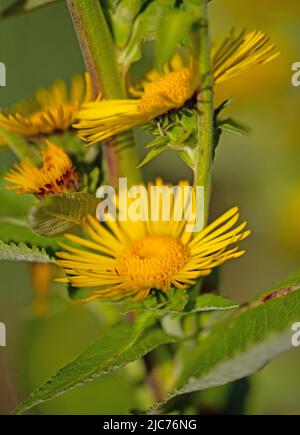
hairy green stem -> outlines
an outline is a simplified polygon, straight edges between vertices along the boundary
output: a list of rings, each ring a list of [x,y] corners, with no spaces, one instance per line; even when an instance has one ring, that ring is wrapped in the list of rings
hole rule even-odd
[[[122,82],[118,67],[115,46],[102,9],[99,0],[67,0],[68,5],[80,45],[87,69],[91,75],[94,88],[97,93],[102,92],[105,98],[110,99],[118,99],[126,97],[125,84]],[[127,133],[118,135],[105,142],[104,149],[104,155],[108,181],[114,186],[117,186],[119,177],[127,177],[129,184],[137,184],[141,178],[139,170],[137,168],[137,159],[132,132]]]
[[[199,72],[201,79],[201,83],[197,98],[198,116],[198,143],[194,184],[200,186],[204,186],[205,202],[205,223],[207,223],[211,189],[211,173],[212,163],[213,141],[213,124],[214,120],[213,103],[213,81],[211,61],[210,39],[209,30],[207,8],[208,0],[199,0],[199,4],[201,16],[201,25],[199,31]]]

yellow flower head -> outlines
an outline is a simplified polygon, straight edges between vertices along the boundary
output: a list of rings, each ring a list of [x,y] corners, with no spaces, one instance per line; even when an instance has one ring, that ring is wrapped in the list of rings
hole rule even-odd
[[[31,193],[35,195],[40,199],[47,195],[76,190],[78,183],[78,174],[69,157],[61,147],[47,141],[47,148],[42,151],[43,162],[42,167],[37,167],[28,160],[23,161],[15,166],[15,168],[9,171],[4,178],[6,182],[13,183],[5,188],[15,190],[17,194]]]
[[[134,300],[140,300],[147,297],[151,289],[157,289],[166,292],[172,287],[183,289],[192,286],[199,277],[207,275],[211,272],[213,268],[220,265],[229,259],[236,258],[242,255],[245,251],[239,251],[237,247],[226,249],[231,245],[243,239],[249,235],[250,231],[244,231],[247,222],[233,228],[239,217],[238,208],[234,207],[194,236],[185,230],[186,220],[156,221],[107,221],[105,225],[99,222],[95,217],[88,215],[83,223],[83,227],[88,237],[84,238],[69,234],[65,235],[66,239],[74,244],[59,243],[64,251],[56,253],[58,257],[57,264],[63,268],[68,277],[56,279],[58,282],[71,283],[74,287],[90,289],[90,296],[85,300],[91,300],[96,298],[117,300],[130,296],[134,296]],[[179,199],[182,189],[178,189],[174,194],[173,207]],[[152,208],[150,199],[147,207]],[[182,181],[179,186],[186,185]]]
[[[191,61],[189,66],[185,66],[179,55],[175,55],[170,66],[165,66],[162,74],[152,70],[147,76],[147,80],[141,84],[140,90],[135,89],[131,90],[136,99],[106,100],[90,102],[83,105],[78,115],[79,121],[73,126],[79,129],[79,137],[90,144],[92,144],[105,139],[115,134],[129,129],[135,126],[146,122],[173,109],[177,109],[183,106],[194,94],[196,90],[200,85],[200,81],[195,59]],[[212,50],[213,73],[215,84],[232,77],[255,65],[261,64],[271,60],[279,54],[274,52],[274,45],[268,45],[269,38],[262,32],[253,31],[246,34],[243,33],[236,37],[233,31],[217,50]]]
[[[58,80],[52,84],[49,88],[40,88],[32,99],[23,101],[15,105],[11,114],[0,113],[0,126],[9,132],[16,133],[29,138],[33,138],[40,135],[49,135],[64,131],[71,127],[75,120],[78,112],[82,104],[94,99],[90,77],[86,72],[85,79],[81,76],[74,76],[72,80],[71,88],[69,92],[64,81]]]
[[[182,107],[184,103],[192,97],[197,87],[198,80],[194,60],[189,67],[185,67],[182,60],[179,56],[175,56],[172,60],[170,66],[165,65],[163,74],[153,71],[149,72],[146,81],[140,84],[141,90],[137,88],[131,88],[131,93],[139,99],[105,100],[84,104],[79,112],[78,116],[81,121],[73,126],[80,129],[79,134],[80,138],[92,144],[107,138],[115,134],[129,129],[141,123],[144,123],[170,110]]]

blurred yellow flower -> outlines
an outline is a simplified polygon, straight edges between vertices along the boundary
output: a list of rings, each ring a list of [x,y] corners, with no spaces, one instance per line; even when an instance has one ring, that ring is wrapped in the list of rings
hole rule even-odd
[[[35,292],[35,296],[34,300],[32,304],[32,309],[34,313],[39,316],[43,316],[49,313],[49,290],[52,280],[53,275],[57,267],[53,264],[43,263],[29,263],[29,267],[30,275],[32,286]]]
[[[299,220],[300,212],[300,186],[297,185],[285,194],[285,198],[284,207],[278,207],[275,222],[276,225],[274,230],[276,233],[283,248],[293,254],[299,256],[300,250],[300,218]]]
[[[36,166],[28,160],[23,161],[19,164],[15,165],[15,169],[10,170],[5,176],[4,180],[12,184],[5,187],[8,189],[15,190],[17,194],[31,193],[35,195],[40,199],[47,195],[52,194],[75,190],[78,184],[78,175],[76,170],[73,165],[71,160],[61,147],[47,141],[47,147],[42,152],[43,163],[41,168]]]
[[[89,74],[85,73],[85,78],[79,75],[73,77],[69,93],[64,81],[58,80],[52,84],[49,88],[40,88],[33,98],[17,103],[13,108],[11,113],[7,114],[3,112],[0,115],[0,127],[4,128],[6,131],[19,134],[27,138],[33,138],[37,136],[54,134],[58,132],[62,132],[70,128],[75,121],[78,111],[83,103],[87,103],[95,98]]]
[[[190,60],[190,65],[186,66],[178,54],[173,57],[170,66],[165,66],[162,74],[156,71],[151,71],[147,76],[145,81],[141,83],[140,89],[131,89],[132,93],[137,99],[106,100],[89,102],[83,105],[78,115],[79,121],[73,126],[79,129],[79,137],[90,144],[103,140],[115,134],[129,129],[139,124],[147,122],[156,117],[173,109],[178,109],[193,96],[200,83],[195,59]],[[252,66],[268,62],[279,54],[274,52],[274,45],[268,45],[269,37],[261,31],[253,31],[248,33],[243,32],[237,36],[232,32],[217,50],[212,50],[213,75],[215,84],[236,76]]]
[[[107,221],[104,226],[95,217],[88,215],[83,223],[83,227],[89,239],[70,234],[65,234],[65,238],[76,245],[60,244],[64,251],[57,253],[57,264],[62,267],[68,277],[55,279],[57,282],[70,283],[75,287],[89,289],[90,295],[85,301],[98,298],[118,300],[130,296],[134,296],[134,300],[141,300],[147,297],[151,289],[157,289],[166,292],[172,287],[183,289],[192,286],[199,277],[207,275],[216,267],[230,259],[240,257],[245,251],[239,251],[237,247],[226,249],[231,245],[245,238],[250,234],[249,230],[243,231],[247,222],[233,228],[239,217],[238,208],[235,206],[194,236],[185,230],[186,221],[172,219],[168,221]],[[174,195],[173,208],[182,192],[180,188]],[[182,188],[186,183],[182,182],[178,185]],[[147,205],[151,209],[151,199]],[[162,213],[162,203],[159,209]]]

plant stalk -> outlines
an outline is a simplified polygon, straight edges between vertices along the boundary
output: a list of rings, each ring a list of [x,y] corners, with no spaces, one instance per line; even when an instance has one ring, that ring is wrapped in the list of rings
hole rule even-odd
[[[118,67],[115,46],[101,6],[99,0],[67,0],[68,5],[87,70],[90,73],[95,92],[98,93],[102,92],[104,97],[108,99],[119,99],[126,98],[126,93],[125,84],[122,82]],[[138,165],[133,136],[131,132],[128,132],[115,136],[104,142],[104,155],[107,177],[108,182],[116,188],[118,185],[119,177],[127,177],[129,185],[136,184],[141,180],[140,172],[137,168]]]
[[[198,142],[195,173],[194,184],[200,186],[204,186],[204,218],[205,224],[207,224],[211,190],[211,172],[212,166],[214,114],[213,107],[213,80],[211,60],[211,51],[207,7],[208,0],[199,0],[199,4],[201,17],[201,23],[199,31],[199,71],[201,82],[197,95],[198,121]]]

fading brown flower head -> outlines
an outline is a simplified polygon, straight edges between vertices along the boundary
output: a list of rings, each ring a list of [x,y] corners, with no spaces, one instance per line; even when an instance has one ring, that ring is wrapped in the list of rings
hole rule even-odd
[[[66,192],[75,190],[78,186],[78,174],[76,168],[74,167],[70,158],[62,148],[48,141],[47,146],[42,152],[42,156],[43,162],[41,167],[36,166],[28,160],[21,161],[20,164],[15,165],[15,169],[9,171],[4,178],[10,185],[5,188],[15,190],[17,194],[32,193],[40,199],[48,195]]]

